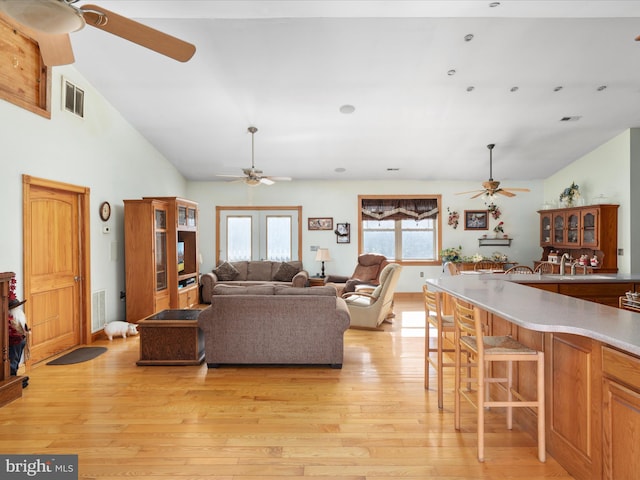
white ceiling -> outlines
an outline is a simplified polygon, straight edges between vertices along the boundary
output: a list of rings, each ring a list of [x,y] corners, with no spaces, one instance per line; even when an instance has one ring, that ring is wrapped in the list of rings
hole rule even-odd
[[[545,178],[630,127],[640,127],[640,43],[633,40],[640,32],[640,1],[540,1],[504,0],[493,9],[488,1],[151,1],[96,0],[97,4],[195,44],[198,51],[189,63],[180,63],[90,27],[72,34],[77,69],[189,180],[223,180],[215,174],[238,174],[251,164],[251,138],[246,128],[255,124],[255,164],[267,174],[302,179],[365,179],[486,180],[489,176],[489,143],[493,143],[493,177],[501,181]],[[344,115],[338,109],[343,104],[355,105],[355,113]],[[578,121],[560,122],[566,116],[580,116]],[[475,36],[469,43],[463,39],[469,32]]]

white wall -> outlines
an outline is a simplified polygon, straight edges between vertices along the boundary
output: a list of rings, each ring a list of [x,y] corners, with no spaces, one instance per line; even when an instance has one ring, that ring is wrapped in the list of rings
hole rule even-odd
[[[618,247],[623,249],[624,254],[618,257],[618,267],[620,273],[631,273],[632,248],[630,227],[631,213],[631,182],[630,178],[631,158],[631,144],[632,132],[635,138],[638,134],[637,129],[625,131],[586,155],[572,163],[544,181],[544,197],[547,201],[552,200],[557,202],[561,192],[573,182],[579,185],[581,193],[581,200],[587,205],[592,203],[594,198],[602,194],[609,198],[608,203],[619,204],[618,217]]]
[[[106,307],[107,321],[125,318],[124,303],[119,300],[119,292],[125,290],[123,252],[123,199],[140,197],[146,195],[183,195],[186,188],[186,181],[169,162],[165,159],[104,100],[73,67],[56,67],[52,79],[52,112],[49,120],[0,99],[0,143],[1,147],[0,162],[1,169],[0,180],[0,222],[2,234],[0,238],[0,270],[16,272],[18,296],[22,297],[23,287],[22,256],[22,174],[88,187],[91,189],[91,291],[106,290],[107,303]],[[80,119],[60,109],[61,78],[63,74],[85,91],[85,119]],[[108,224],[111,228],[111,234],[102,234],[103,222],[99,219],[98,206],[105,200],[111,203],[113,212]],[[92,330],[97,330],[102,326],[94,324]]]
[[[541,256],[538,238],[539,220],[536,212],[542,203],[542,181],[508,182],[504,186],[531,188],[531,192],[519,194],[514,198],[501,197],[497,202],[503,212],[502,220],[505,224],[505,232],[515,239],[510,247],[478,247],[478,238],[484,233],[493,236],[493,227],[497,222],[491,218],[489,231],[465,231],[462,220],[457,229],[447,226],[446,207],[458,211],[463,219],[464,210],[482,210],[487,208],[481,199],[469,199],[470,195],[455,195],[456,192],[479,189],[481,182],[378,181],[374,182],[300,181],[280,182],[270,186],[249,187],[242,183],[212,182],[189,182],[187,197],[198,202],[200,209],[200,248],[204,261],[201,271],[210,271],[215,265],[215,206],[222,206],[294,206],[301,205],[303,216],[303,266],[313,275],[321,270],[311,246],[329,247],[332,261],[325,264],[325,273],[347,275],[353,272],[358,251],[357,238],[357,195],[375,194],[402,195],[418,194],[423,195],[441,194],[443,199],[443,247],[462,245],[464,254],[470,256],[477,252],[487,256],[498,250],[505,253],[513,260],[529,265]],[[398,287],[399,292],[420,292],[425,278],[441,276],[442,266],[404,267]],[[335,234],[330,231],[309,231],[306,227],[308,217],[332,217],[335,223],[350,223],[352,227],[351,244],[337,244]]]

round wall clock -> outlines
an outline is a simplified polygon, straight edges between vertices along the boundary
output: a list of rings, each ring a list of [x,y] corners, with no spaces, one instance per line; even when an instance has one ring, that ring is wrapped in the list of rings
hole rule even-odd
[[[109,202],[104,201],[100,206],[100,216],[103,221],[105,221],[109,220],[111,213],[111,207],[109,203]]]

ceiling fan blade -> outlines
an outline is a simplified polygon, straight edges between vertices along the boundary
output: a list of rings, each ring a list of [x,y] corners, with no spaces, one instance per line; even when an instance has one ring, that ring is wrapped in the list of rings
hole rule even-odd
[[[520,188],[504,187],[504,189],[512,191],[529,192],[530,192],[530,189],[526,188]]]
[[[246,177],[242,175],[241,175],[219,174],[215,175],[218,177],[233,178],[240,178],[242,179]]]
[[[75,60],[69,36],[68,34],[60,34],[56,35],[43,33],[34,31],[34,40],[38,43],[44,64],[49,67],[64,65],[73,64]]]
[[[472,191],[458,192],[454,194],[459,195],[467,194],[480,192],[481,193],[482,193],[486,190],[474,190]]]
[[[516,196],[515,194],[503,189],[499,189],[501,190],[497,190],[495,193],[509,197],[513,197]]]
[[[194,55],[196,49],[194,45],[125,17],[95,5],[89,4],[80,6],[87,24],[100,29],[179,61],[186,62]]]
[[[470,197],[472,199],[474,199],[483,195],[489,192],[484,191],[482,191]]]
[[[275,182],[271,179],[267,177],[261,177],[260,179],[260,183],[267,185],[273,185]]]
[[[290,177],[271,176],[270,176],[266,177],[263,178],[268,178],[275,181],[292,181],[292,178]]]

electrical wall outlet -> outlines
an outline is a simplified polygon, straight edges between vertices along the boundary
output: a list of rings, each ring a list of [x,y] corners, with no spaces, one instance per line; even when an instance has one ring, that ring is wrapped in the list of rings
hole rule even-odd
[[[619,256],[623,256],[624,255],[624,251],[623,248],[619,248],[617,252],[617,253]]]
[[[423,278],[424,276],[424,272],[421,271],[419,274],[420,278]]]
[[[319,248],[319,246],[315,246],[313,245],[311,246],[310,247],[310,251],[314,251],[314,252],[318,250]]]

